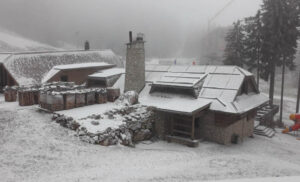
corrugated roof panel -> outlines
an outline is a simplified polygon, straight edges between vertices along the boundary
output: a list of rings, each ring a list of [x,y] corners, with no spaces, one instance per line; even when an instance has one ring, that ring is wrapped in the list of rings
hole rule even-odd
[[[220,88],[226,88],[227,84],[229,81],[231,75],[223,75],[215,74],[211,74],[207,76],[209,77],[207,79],[206,77],[203,87]]]
[[[228,89],[239,89],[243,82],[244,78],[244,76],[242,75],[230,75],[230,78],[228,83],[226,87]]]
[[[219,73],[232,74],[235,72],[236,68],[237,67],[229,66],[218,66],[215,71],[215,73]]]
[[[200,79],[204,77],[206,75],[204,74],[187,73],[182,73],[181,77],[188,78],[196,78]]]
[[[169,73],[165,73],[164,76],[169,77],[181,77],[182,73],[177,73],[167,72]]]
[[[195,84],[199,81],[199,79],[187,78],[175,78],[177,79],[173,82],[176,83],[189,83],[194,85]]]
[[[207,66],[199,66],[193,65],[195,66],[191,66],[187,68],[186,72],[189,73],[203,73],[207,72],[205,71]]]
[[[218,98],[221,99],[222,101],[229,102],[233,102],[237,93],[237,90],[223,90],[221,96]]]
[[[174,65],[170,67],[169,71],[172,72],[183,72],[181,73],[185,72],[186,72],[186,71],[189,66],[175,65]]]
[[[146,79],[145,77],[146,81],[150,82],[154,82],[155,81],[160,80],[160,78],[166,73],[162,72],[146,72]]]
[[[207,66],[205,70],[206,73],[214,73],[217,67],[218,66]]]
[[[166,65],[159,65],[155,66],[153,71],[158,71],[167,72],[170,68],[170,66]]]
[[[174,77],[166,77],[164,76],[162,77],[157,81],[162,82],[173,82],[177,79]]]
[[[223,90],[219,89],[203,88],[200,93],[199,96],[199,97],[210,98],[219,98],[221,95]]]
[[[146,64],[145,69],[147,71],[155,71],[155,68],[157,65]]]

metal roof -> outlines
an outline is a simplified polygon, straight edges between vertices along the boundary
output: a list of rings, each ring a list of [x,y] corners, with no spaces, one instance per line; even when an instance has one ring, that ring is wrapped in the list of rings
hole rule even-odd
[[[245,81],[250,82],[247,84],[253,84],[253,87],[256,88],[253,74],[237,66],[217,66],[203,65],[205,66],[195,65],[184,66],[176,65],[170,66],[150,65],[146,65],[146,81],[148,76],[151,76],[151,80],[152,86],[161,85],[166,85],[170,87],[180,86],[181,87],[192,87],[200,80],[204,82],[200,89],[197,102],[203,102],[210,101],[211,103],[209,108],[212,110],[236,114],[245,112],[254,108],[268,101],[267,97],[259,93],[258,90],[249,94],[241,92],[242,86]],[[174,98],[170,96],[170,98]]]

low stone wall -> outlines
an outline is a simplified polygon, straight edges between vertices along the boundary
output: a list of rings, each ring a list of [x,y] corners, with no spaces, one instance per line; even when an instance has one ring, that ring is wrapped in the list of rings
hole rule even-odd
[[[62,115],[54,114],[52,119],[61,125],[76,131],[78,137],[82,140],[93,144],[97,144],[105,146],[114,145],[119,143],[126,146],[133,146],[138,142],[151,139],[153,136],[153,125],[154,121],[152,109],[144,106],[138,105],[134,105],[132,106],[126,106],[116,109],[111,110],[107,112],[102,115],[94,115],[82,119],[87,119],[92,120],[92,125],[101,125],[101,121],[104,117],[112,119],[118,118],[122,118],[124,124],[120,125],[117,129],[108,128],[104,131],[99,133],[91,133],[84,127],[80,126],[79,122],[70,117],[66,117]]]

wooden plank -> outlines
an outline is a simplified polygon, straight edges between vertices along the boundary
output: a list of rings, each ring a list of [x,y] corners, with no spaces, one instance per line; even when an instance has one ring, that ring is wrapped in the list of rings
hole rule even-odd
[[[177,133],[182,134],[189,136],[192,134],[189,132],[179,130],[173,129],[173,133]]]
[[[187,125],[179,123],[174,123],[174,126],[177,126],[186,128],[191,129],[191,125]]]

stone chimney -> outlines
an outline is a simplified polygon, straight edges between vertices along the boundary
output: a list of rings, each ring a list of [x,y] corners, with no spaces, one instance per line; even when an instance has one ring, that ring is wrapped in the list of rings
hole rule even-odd
[[[138,93],[144,88],[145,84],[145,54],[144,43],[145,43],[143,34],[139,33],[137,36],[136,40],[132,40],[132,33],[130,30],[129,35],[129,43],[127,44],[126,63],[125,87],[125,91],[130,91],[132,90],[138,92]]]
[[[85,51],[90,50],[90,46],[88,41],[86,41],[84,45],[84,50],[87,50]]]

